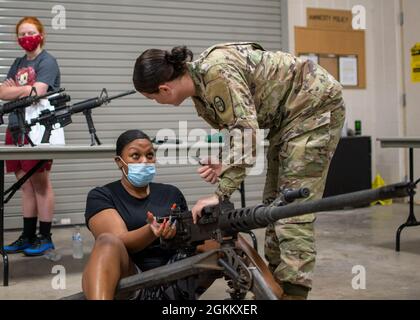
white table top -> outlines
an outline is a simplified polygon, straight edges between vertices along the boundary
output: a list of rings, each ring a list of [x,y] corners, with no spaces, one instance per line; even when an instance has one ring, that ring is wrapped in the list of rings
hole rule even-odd
[[[92,159],[111,158],[115,156],[115,145],[106,144],[98,146],[80,145],[42,145],[33,147],[27,146],[20,147],[0,144],[0,160],[18,160],[45,159]],[[198,143],[180,144],[169,144],[155,145],[156,149],[167,150],[179,150],[192,148],[205,148],[216,149],[220,148],[220,144],[216,143],[211,144],[202,142],[196,142]]]
[[[378,138],[377,140],[381,142],[382,149],[383,148],[420,148],[420,137],[391,137],[387,138]]]
[[[100,158],[112,157],[115,156],[115,145],[87,146],[78,145],[48,146],[37,146],[33,147],[29,146],[20,147],[0,145],[0,160],[13,160],[18,159],[22,160],[39,159],[61,159]]]
[[[0,160],[31,160],[36,159],[40,160],[45,159],[92,159],[111,158],[115,156],[115,145],[107,144],[98,146],[80,145],[41,145],[33,147],[26,145],[22,147],[1,144],[0,145]],[[172,143],[156,144],[155,147],[158,151],[173,150],[189,150],[192,148],[195,150],[199,149],[218,150],[225,145],[222,143],[210,143],[198,141],[199,142],[192,142],[177,144]],[[265,140],[260,144],[265,148],[269,146],[269,142]]]

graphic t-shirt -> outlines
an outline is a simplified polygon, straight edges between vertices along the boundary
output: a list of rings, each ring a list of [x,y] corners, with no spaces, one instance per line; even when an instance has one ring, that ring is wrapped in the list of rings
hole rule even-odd
[[[7,75],[7,79],[11,79],[15,81],[16,85],[23,86],[28,85],[32,86],[36,82],[41,82],[48,85],[48,91],[52,91],[60,87],[60,72],[58,64],[55,58],[46,51],[44,50],[33,60],[28,60],[26,55],[15,60],[10,69]]]
[[[10,69],[7,75],[7,79],[13,79],[17,86],[33,86],[37,81],[48,85],[48,92],[60,88],[61,75],[58,64],[55,58],[44,49],[34,60],[28,60],[26,55],[15,60]],[[38,117],[41,111],[47,109],[54,110],[47,99],[42,99],[38,103],[25,108],[25,120],[28,121]],[[38,123],[36,125],[31,127],[29,134],[30,138],[35,145],[40,145],[45,129],[45,128]],[[64,133],[63,128],[51,131],[50,144],[59,145],[65,144]],[[6,144],[13,144],[12,139],[7,132],[6,137]]]
[[[87,198],[85,217],[87,227],[91,218],[102,211],[108,209],[112,209],[116,210],[124,222],[129,232],[141,228],[147,224],[146,218],[148,210],[158,217],[164,217],[169,216],[171,212],[170,208],[175,204],[183,211],[188,210],[186,201],[180,190],[174,186],[165,184],[155,183],[150,183],[150,195],[143,199],[135,198],[127,192],[120,181],[116,181],[102,187],[98,187],[90,191]],[[166,264],[176,251],[162,249],[159,245],[161,241],[157,240],[140,252],[130,254],[131,259],[141,270],[145,271]]]

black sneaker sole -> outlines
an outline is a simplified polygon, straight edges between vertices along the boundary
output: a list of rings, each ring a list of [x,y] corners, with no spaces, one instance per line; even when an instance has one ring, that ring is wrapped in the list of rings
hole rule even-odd
[[[25,250],[23,249],[19,250],[11,251],[2,250],[7,254],[14,254],[21,253]]]
[[[29,253],[22,251],[23,252],[25,256],[29,257],[33,257],[42,256],[48,251],[51,250],[55,250],[54,246],[53,248],[48,249],[40,253]]]
[[[35,257],[42,256],[46,253],[42,252],[44,253],[34,254],[29,254],[25,252],[23,252],[26,257]]]

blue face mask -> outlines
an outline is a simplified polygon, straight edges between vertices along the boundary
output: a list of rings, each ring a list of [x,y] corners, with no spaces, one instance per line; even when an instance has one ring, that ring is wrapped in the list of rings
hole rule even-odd
[[[151,163],[136,163],[132,164],[126,164],[128,168],[128,174],[125,173],[124,169],[121,169],[125,175],[130,183],[135,187],[144,187],[148,185],[153,181],[156,171],[155,164]],[[124,161],[120,158],[124,163]]]

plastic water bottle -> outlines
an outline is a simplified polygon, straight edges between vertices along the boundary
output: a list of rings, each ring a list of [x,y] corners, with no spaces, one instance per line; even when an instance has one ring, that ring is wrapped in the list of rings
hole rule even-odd
[[[50,249],[46,251],[43,256],[44,256],[44,258],[51,261],[56,262],[60,260],[61,260],[61,255],[58,253],[53,249]]]
[[[72,238],[73,254],[72,254],[74,259],[82,259],[83,257],[83,240],[81,235],[80,228],[81,227],[77,226],[73,234]]]

